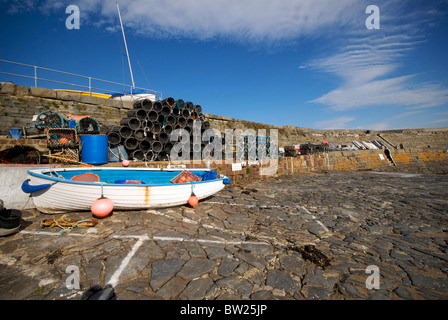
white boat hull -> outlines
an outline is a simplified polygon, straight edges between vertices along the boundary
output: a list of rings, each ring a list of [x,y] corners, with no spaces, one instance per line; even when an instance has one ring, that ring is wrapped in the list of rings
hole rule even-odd
[[[120,96],[113,97],[111,98],[115,100],[128,101],[133,101],[141,99],[148,99],[154,102],[157,100],[155,94],[139,93],[141,94],[127,94]]]
[[[42,212],[51,214],[68,212],[73,211],[85,211],[90,210],[92,203],[103,195],[103,196],[111,199],[114,204],[114,210],[137,210],[177,206],[187,204],[192,191],[192,188],[199,200],[206,198],[222,190],[225,186],[222,179],[201,182],[192,184],[190,183],[158,185],[136,185],[97,183],[76,183],[71,180],[54,182],[44,178],[28,174],[29,179],[28,183],[32,186],[36,186],[53,183],[49,188],[31,193],[32,198],[35,208]]]

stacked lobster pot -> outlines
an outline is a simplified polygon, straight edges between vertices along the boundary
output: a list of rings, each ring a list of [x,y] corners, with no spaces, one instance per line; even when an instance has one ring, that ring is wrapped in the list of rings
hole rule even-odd
[[[250,135],[246,135],[238,137],[239,140],[236,146],[236,159],[240,161],[249,160],[261,160],[267,158],[271,153],[271,147],[274,147],[273,143],[271,146],[271,140],[269,136],[254,135],[248,134]]]
[[[176,100],[170,97],[160,101],[152,101],[148,99],[141,99],[134,102],[133,108],[127,112],[127,116],[120,121],[120,125],[112,127],[108,135],[108,140],[110,147],[124,146],[130,160],[143,161],[168,161],[172,147],[178,142],[170,140],[170,134],[176,129],[188,130],[190,137],[192,143],[193,125],[194,121],[201,121],[201,126],[202,132],[210,127],[209,122],[205,121],[205,117],[202,113],[202,107],[191,102],[184,102],[182,99]]]
[[[98,121],[92,117],[88,116],[77,116],[78,120],[74,120],[70,118],[65,118],[55,111],[48,110],[42,112],[37,115],[36,120],[35,128],[42,131],[49,128],[67,128],[76,129],[77,134],[89,134],[93,135],[100,134],[100,126]]]

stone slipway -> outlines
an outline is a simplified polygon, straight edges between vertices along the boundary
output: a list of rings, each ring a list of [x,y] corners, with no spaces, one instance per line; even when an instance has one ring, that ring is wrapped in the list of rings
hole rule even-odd
[[[182,206],[173,208],[132,212],[117,212],[99,222],[95,228],[77,228],[61,236],[58,228],[44,229],[39,226],[40,221],[51,216],[25,210],[20,233],[0,238],[0,299],[15,299],[52,300],[79,299],[82,293],[94,285],[113,284],[118,299],[179,300],[215,300],[240,299],[244,300],[381,299],[448,299],[447,222],[448,177],[444,175],[429,175],[391,172],[379,174],[375,172],[327,172],[278,177],[250,182],[244,186],[233,185],[195,207]],[[292,249],[311,244],[327,257],[331,265],[324,268]],[[67,287],[67,267],[79,269],[80,290]],[[372,274],[365,272],[370,265],[379,269],[379,287],[371,289],[366,284]],[[72,218],[91,218],[90,212],[70,213]]]

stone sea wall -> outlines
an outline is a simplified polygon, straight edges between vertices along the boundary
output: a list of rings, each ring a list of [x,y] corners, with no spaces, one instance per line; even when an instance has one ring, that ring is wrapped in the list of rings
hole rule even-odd
[[[439,128],[405,129],[374,131],[368,128],[362,130],[350,129],[323,130],[289,126],[277,126],[247,121],[209,114],[207,117],[212,127],[222,132],[226,129],[240,129],[244,130],[251,129],[257,133],[259,129],[265,129],[268,136],[271,128],[278,130],[279,146],[282,147],[289,145],[308,143],[310,141],[317,144],[327,140],[337,145],[341,144],[351,144],[354,140],[359,142],[363,141],[378,140],[385,143],[381,136],[398,148],[405,149],[413,148],[414,149],[437,149],[448,150],[448,128]]]
[[[383,150],[367,150],[319,153],[310,155],[301,155],[297,157],[287,157],[278,159],[278,164],[274,166],[274,162],[264,162],[260,161],[256,164],[243,163],[241,170],[234,171],[231,163],[226,163],[225,161],[208,163],[209,167],[229,177],[232,183],[241,184],[271,177],[275,177],[300,174],[305,173],[323,173],[333,171],[375,171],[402,172],[426,174],[448,174],[448,154],[441,150],[409,150],[395,150],[392,154],[393,162],[388,159]],[[165,168],[169,162],[151,162],[146,164],[142,163],[130,165],[134,166],[146,166],[156,168]],[[193,168],[206,167],[207,163],[202,162],[196,163],[187,163],[187,167]],[[110,163],[107,166],[113,166],[118,164]],[[183,164],[175,162],[171,164]]]
[[[88,115],[96,119],[106,130],[109,125],[115,125],[121,119],[126,116],[126,112],[132,108],[132,103],[118,100],[97,98],[69,92],[51,90],[37,87],[25,87],[16,85],[9,83],[2,83],[0,89],[0,135],[4,135],[8,134],[10,128],[20,128],[30,126],[32,122],[33,115],[37,115],[41,112],[49,110],[54,111],[65,117],[69,114],[78,115]]]
[[[378,140],[384,142],[378,134],[396,147],[388,146],[395,164],[386,158],[384,150],[363,150],[323,153],[280,159],[275,175],[279,175],[340,170],[361,170],[398,171],[428,173],[448,173],[448,128],[432,129],[409,129],[380,131],[368,130],[321,130],[288,126],[277,126],[235,119],[217,115],[205,114],[206,120],[210,122],[211,127],[223,133],[228,129],[254,130],[257,135],[259,129],[265,129],[268,136],[271,129],[278,130],[279,147],[300,143],[330,141],[336,144],[352,144],[353,140],[360,141]],[[128,110],[132,108],[132,103],[118,100],[104,99],[66,92],[32,87],[24,87],[9,83],[0,83],[0,151],[15,145],[30,145],[43,152],[46,147],[46,139],[12,139],[6,138],[10,128],[23,128],[31,125],[33,116],[47,110],[55,111],[65,117],[69,114],[78,115],[88,115],[94,118],[100,123],[102,130],[107,131],[109,127],[118,125],[120,120],[125,117]],[[267,177],[259,174],[263,171],[264,164],[242,166],[242,170],[232,172],[232,165],[224,162],[210,165],[211,167],[228,176],[235,182],[242,182]],[[167,163],[149,163],[148,166],[163,166]],[[204,166],[204,162],[193,166]],[[202,107],[207,111],[207,106]]]
[[[63,116],[70,114],[79,115],[88,115],[96,119],[101,125],[104,130],[111,126],[117,125],[122,118],[126,116],[127,111],[132,108],[132,103],[123,101],[93,97],[68,92],[58,91],[35,87],[26,87],[15,85],[11,83],[0,83],[0,135],[6,135],[10,128],[21,128],[30,124],[33,116],[43,111],[50,110],[57,112]],[[333,130],[322,130],[289,126],[277,126],[230,118],[223,116],[209,114],[205,113],[206,120],[210,122],[212,128],[219,130],[223,134],[228,129],[235,129],[252,130],[256,133],[261,129],[265,129],[268,136],[271,128],[278,130],[279,146],[282,146],[312,142],[317,143],[324,141],[330,141],[336,144],[352,144],[352,140],[361,141],[378,140],[385,142],[377,135],[379,134],[398,148],[407,149],[433,149],[448,150],[448,128],[422,129],[406,129],[377,131],[366,128],[362,130],[347,129]],[[203,106],[204,111],[207,112],[207,106]]]

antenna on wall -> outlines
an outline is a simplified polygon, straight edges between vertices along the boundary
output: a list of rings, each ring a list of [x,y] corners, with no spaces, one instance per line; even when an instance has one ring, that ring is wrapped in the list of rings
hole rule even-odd
[[[126,55],[127,55],[130,72],[132,83],[132,89],[135,89],[135,85],[133,76],[131,64],[129,55],[126,40],[123,26],[120,12],[118,2],[115,4],[117,5],[117,9],[121,26],[124,42],[126,51]],[[132,91],[131,89],[131,93],[132,95]]]

